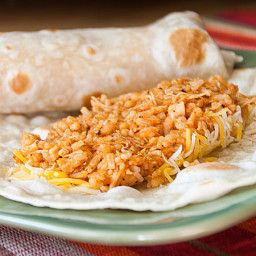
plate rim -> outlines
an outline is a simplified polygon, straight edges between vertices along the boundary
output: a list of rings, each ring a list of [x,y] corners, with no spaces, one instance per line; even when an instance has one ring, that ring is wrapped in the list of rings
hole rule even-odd
[[[176,243],[198,238],[216,233],[228,228],[245,220],[255,215],[256,213],[256,206],[254,198],[214,213],[208,214],[200,217],[200,220],[189,224],[176,227],[168,227],[168,225],[163,225],[163,228],[154,229],[153,224],[151,229],[145,230],[140,230],[138,225],[135,230],[118,230],[111,228],[106,228],[112,225],[99,225],[83,222],[87,227],[75,227],[66,223],[58,224],[61,220],[54,223],[47,223],[47,220],[56,220],[55,218],[45,217],[40,217],[39,220],[34,220],[30,218],[32,216],[26,216],[11,214],[0,213],[0,224],[48,235],[76,241],[108,245],[131,246],[144,246]],[[95,229],[95,226],[103,226],[100,228]]]

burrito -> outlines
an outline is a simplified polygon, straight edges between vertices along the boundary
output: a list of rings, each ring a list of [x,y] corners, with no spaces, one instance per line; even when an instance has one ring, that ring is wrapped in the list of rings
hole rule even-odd
[[[225,78],[229,77],[229,71],[233,69],[234,62],[238,60],[236,55],[231,52],[221,52],[205,30],[199,15],[193,12],[184,12],[171,14],[145,27],[127,28],[87,29],[63,30],[47,30],[36,32],[17,32],[1,33],[0,38],[0,113],[25,113],[47,111],[74,111],[89,103],[90,96],[104,93],[110,97],[114,97],[124,93],[146,89],[163,79],[172,79],[183,76],[207,78],[211,75],[218,74]]]
[[[154,88],[140,92],[129,93],[111,99],[104,95],[91,98],[91,110],[83,106],[80,116],[69,116],[51,124],[23,134],[20,147],[12,152],[15,164],[8,163],[0,183],[0,194],[16,200],[42,206],[83,209],[98,208],[125,208],[139,210],[163,210],[176,208],[195,201],[212,199],[237,187],[256,182],[255,171],[256,163],[249,153],[251,160],[247,162],[245,170],[240,169],[245,166],[240,156],[251,148],[256,152],[255,106],[256,98],[242,95],[236,86],[227,82],[219,76],[213,76],[209,80],[185,78],[161,82]],[[241,143],[229,156],[233,156],[230,163],[221,161],[213,152],[218,152],[232,144]],[[168,197],[168,190],[175,194],[167,200],[173,200],[172,204],[155,205]],[[250,143],[243,141],[246,127],[249,127]],[[192,194],[184,193],[193,188]],[[212,179],[217,176],[217,185]],[[131,200],[135,200],[136,204],[130,205]],[[201,194],[204,188],[208,192]],[[235,161],[234,155],[240,159]],[[247,146],[244,152],[244,142]]]

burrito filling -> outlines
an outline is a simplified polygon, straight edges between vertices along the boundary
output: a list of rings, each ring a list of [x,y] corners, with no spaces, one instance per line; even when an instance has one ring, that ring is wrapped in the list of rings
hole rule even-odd
[[[209,80],[195,79],[180,79],[169,81],[163,81],[154,88],[145,91],[130,93],[110,99],[105,95],[91,98],[91,109],[83,107],[79,116],[69,116],[51,125],[46,135],[41,137],[32,133],[24,133],[21,143],[21,148],[14,151],[15,166],[10,170],[10,179],[42,179],[62,189],[79,188],[83,187],[105,191],[116,186],[130,186],[145,185],[150,188],[170,183],[174,180],[177,173],[185,167],[203,162],[216,161],[217,159],[208,155],[214,150],[227,147],[232,142],[241,140],[245,126],[249,123],[254,113],[255,98],[247,97],[239,93],[236,86],[225,81],[220,76],[213,76]]]

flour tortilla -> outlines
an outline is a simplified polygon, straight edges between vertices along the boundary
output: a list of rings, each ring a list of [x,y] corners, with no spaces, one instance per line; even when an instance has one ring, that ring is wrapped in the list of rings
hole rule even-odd
[[[207,78],[211,75],[218,74],[228,78],[235,62],[239,60],[233,52],[221,52],[214,42],[203,28],[203,24],[198,14],[191,12],[173,13],[154,23],[144,27],[128,28],[85,29],[27,32],[13,32],[0,34],[0,113],[24,113],[46,111],[68,111],[79,110],[82,105],[88,103],[89,96],[101,93],[107,94],[111,97],[125,93],[144,89],[154,86],[159,80],[176,78],[182,76]]]
[[[41,207],[48,207],[62,209],[100,209],[107,208],[128,209],[138,211],[143,211],[147,210],[156,211],[161,211],[172,210],[186,205],[192,203],[197,203],[211,200],[221,196],[238,187],[255,184],[256,182],[256,116],[254,121],[248,126],[243,137],[242,141],[233,144],[224,150],[216,153],[219,159],[216,163],[206,163],[186,168],[179,173],[173,183],[156,189],[140,190],[124,186],[114,188],[105,193],[103,193],[93,190],[85,189],[84,193],[74,191],[63,191],[41,180],[23,180],[9,181],[6,177],[4,172],[1,173],[0,182],[0,195],[16,201],[18,201]],[[23,130],[32,130],[36,127],[45,125],[54,120],[54,117],[37,116],[29,118],[22,116],[2,116],[0,120],[0,133],[1,169],[7,166],[11,167],[13,163],[12,158],[12,150],[19,147],[20,138]]]
[[[242,68],[240,69],[236,69],[232,74],[229,80],[230,82],[235,84],[238,85],[239,89],[240,92],[249,96],[253,96],[256,95],[256,68]]]

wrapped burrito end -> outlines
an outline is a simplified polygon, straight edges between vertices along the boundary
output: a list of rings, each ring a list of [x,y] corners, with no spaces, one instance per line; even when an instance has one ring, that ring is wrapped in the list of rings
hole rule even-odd
[[[154,23],[144,27],[116,29],[84,29],[30,32],[9,32],[0,35],[0,55],[1,59],[0,74],[0,113],[22,113],[46,111],[68,111],[79,110],[84,103],[84,99],[98,91],[112,97],[128,92],[137,91],[150,88],[154,84],[163,79],[173,79],[179,77],[200,77],[206,79],[211,75],[218,74],[226,78],[231,67],[235,60],[235,56],[223,54],[205,30],[198,15],[192,12],[173,13]]]

